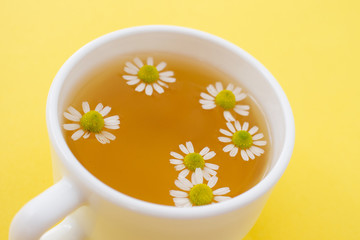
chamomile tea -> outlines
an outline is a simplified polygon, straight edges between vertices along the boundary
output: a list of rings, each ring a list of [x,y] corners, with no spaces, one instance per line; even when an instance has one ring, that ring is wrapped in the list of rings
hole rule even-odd
[[[63,134],[70,149],[79,162],[94,176],[117,191],[138,199],[154,203],[182,207],[199,206],[223,201],[249,190],[263,178],[269,166],[271,143],[265,117],[256,101],[248,91],[241,86],[241,82],[229,76],[220,69],[205,62],[185,56],[158,52],[143,52],[124,55],[103,64],[86,75],[67,101],[63,119]]]

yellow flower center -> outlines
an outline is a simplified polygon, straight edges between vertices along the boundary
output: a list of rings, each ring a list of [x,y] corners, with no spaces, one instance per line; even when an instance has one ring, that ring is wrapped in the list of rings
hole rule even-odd
[[[196,206],[206,205],[211,203],[213,199],[213,192],[211,188],[205,184],[196,184],[198,185],[193,186],[190,191],[189,194],[189,199],[192,204]]]
[[[233,141],[234,145],[242,149],[246,149],[251,147],[253,142],[252,137],[249,132],[243,130],[235,132],[232,138],[232,143]]]
[[[236,99],[235,96],[232,91],[228,90],[223,90],[219,92],[215,98],[215,103],[219,106],[226,110],[229,110],[234,108],[236,103]]]
[[[145,65],[141,67],[138,73],[138,76],[143,82],[148,83],[152,83],[159,79],[159,73],[155,66],[149,65]]]
[[[84,114],[80,120],[80,126],[85,130],[93,133],[97,133],[101,132],[105,124],[104,125],[104,120],[102,115],[98,112],[93,110]]]
[[[189,170],[194,171],[197,169],[195,168],[199,168],[203,169],[205,165],[205,162],[202,156],[198,153],[190,153],[186,155],[184,159],[184,164]]]

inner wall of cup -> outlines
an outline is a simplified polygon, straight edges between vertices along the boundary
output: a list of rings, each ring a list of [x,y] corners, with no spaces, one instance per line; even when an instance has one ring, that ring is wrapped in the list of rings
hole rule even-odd
[[[85,47],[82,51],[82,56],[74,65],[66,77],[59,96],[58,115],[60,121],[62,118],[62,111],[67,104],[67,98],[72,89],[76,88],[80,80],[90,69],[95,68],[103,63],[116,57],[122,54],[128,54],[133,52],[150,51],[160,51],[178,54],[187,55],[217,67],[237,80],[250,92],[262,109],[268,122],[270,130],[270,138],[272,142],[271,160],[270,169],[278,160],[284,143],[285,131],[285,124],[284,113],[280,101],[273,86],[266,75],[246,53],[230,44],[217,38],[206,36],[167,31],[142,31],[122,34],[118,31],[111,36],[106,36],[96,40]]]

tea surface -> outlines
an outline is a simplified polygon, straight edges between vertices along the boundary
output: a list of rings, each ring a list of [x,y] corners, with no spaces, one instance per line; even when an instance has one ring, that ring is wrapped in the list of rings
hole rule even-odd
[[[223,148],[228,144],[219,141],[218,137],[225,137],[218,130],[223,129],[228,130],[222,108],[218,107],[206,111],[199,102],[201,92],[208,93],[205,87],[216,82],[222,82],[225,88],[229,82],[241,87],[238,82],[232,79],[215,67],[189,57],[163,53],[142,53],[134,55],[125,55],[111,61],[92,71],[83,79],[83,83],[78,89],[74,89],[73,95],[69,99],[66,107],[71,106],[83,114],[82,102],[87,101],[93,111],[98,103],[111,107],[111,112],[106,116],[120,115],[120,129],[106,129],[117,137],[108,144],[101,144],[92,133],[88,139],[81,138],[75,141],[71,137],[74,131],[63,131],[67,143],[73,154],[86,169],[104,183],[121,192],[135,198],[154,203],[174,206],[173,197],[169,195],[169,190],[179,190],[174,183],[179,173],[169,161],[175,157],[170,156],[170,152],[176,152],[182,155],[186,155],[179,149],[179,145],[191,141],[194,147],[195,152],[200,152],[204,147],[208,147],[217,154],[207,162],[220,166],[217,172],[218,181],[214,189],[228,186],[231,190],[226,196],[234,197],[246,191],[258,183],[266,172],[268,166],[270,146],[269,135],[265,119],[258,105],[252,100],[251,95],[246,89],[242,89],[248,96],[242,100],[241,104],[250,106],[249,116],[242,116],[232,111],[232,115],[242,124],[246,121],[251,126],[259,126],[259,132],[263,133],[267,144],[261,147],[265,152],[260,156],[256,156],[254,160],[244,161],[239,151],[235,157],[230,157],[228,152],[224,152]],[[155,91],[150,97],[143,92],[135,91],[136,85],[132,86],[128,85],[122,75],[130,75],[124,71],[126,61],[133,62],[134,57],[139,57],[144,63],[149,55],[153,57],[155,66],[162,61],[168,64],[163,71],[172,70],[177,81],[173,83],[167,83],[169,87],[164,89],[164,93],[160,94]],[[63,123],[71,123],[67,119],[63,118]],[[187,178],[191,180],[190,174]]]

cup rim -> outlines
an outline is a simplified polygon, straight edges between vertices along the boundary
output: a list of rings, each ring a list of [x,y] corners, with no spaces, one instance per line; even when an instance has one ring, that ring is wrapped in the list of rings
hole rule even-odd
[[[258,61],[248,53],[239,47],[221,38],[206,32],[184,27],[165,25],[146,25],[122,29],[104,35],[88,43],[73,54],[64,64],[60,69],[54,79],[48,95],[46,110],[46,117],[47,125],[50,141],[56,153],[73,179],[85,186],[88,191],[98,194],[108,201],[125,208],[145,214],[161,217],[170,218],[179,218],[190,219],[206,217],[222,214],[238,209],[251,203],[265,194],[273,187],[282,175],[288,165],[293,150],[295,138],[295,131],[294,120],[291,108],[286,96],[279,84],[267,69]],[[93,175],[84,167],[81,164],[72,153],[66,143],[62,133],[58,117],[58,100],[61,89],[66,78],[72,67],[76,64],[88,53],[100,46],[115,39],[143,32],[171,32],[189,35],[212,42],[230,50],[241,56],[250,64],[260,71],[266,78],[280,100],[281,106],[284,113],[285,131],[284,143],[278,160],[272,168],[262,180],[249,190],[225,202],[221,203],[191,208],[180,208],[152,203],[137,199],[122,193],[114,189],[102,182]]]

